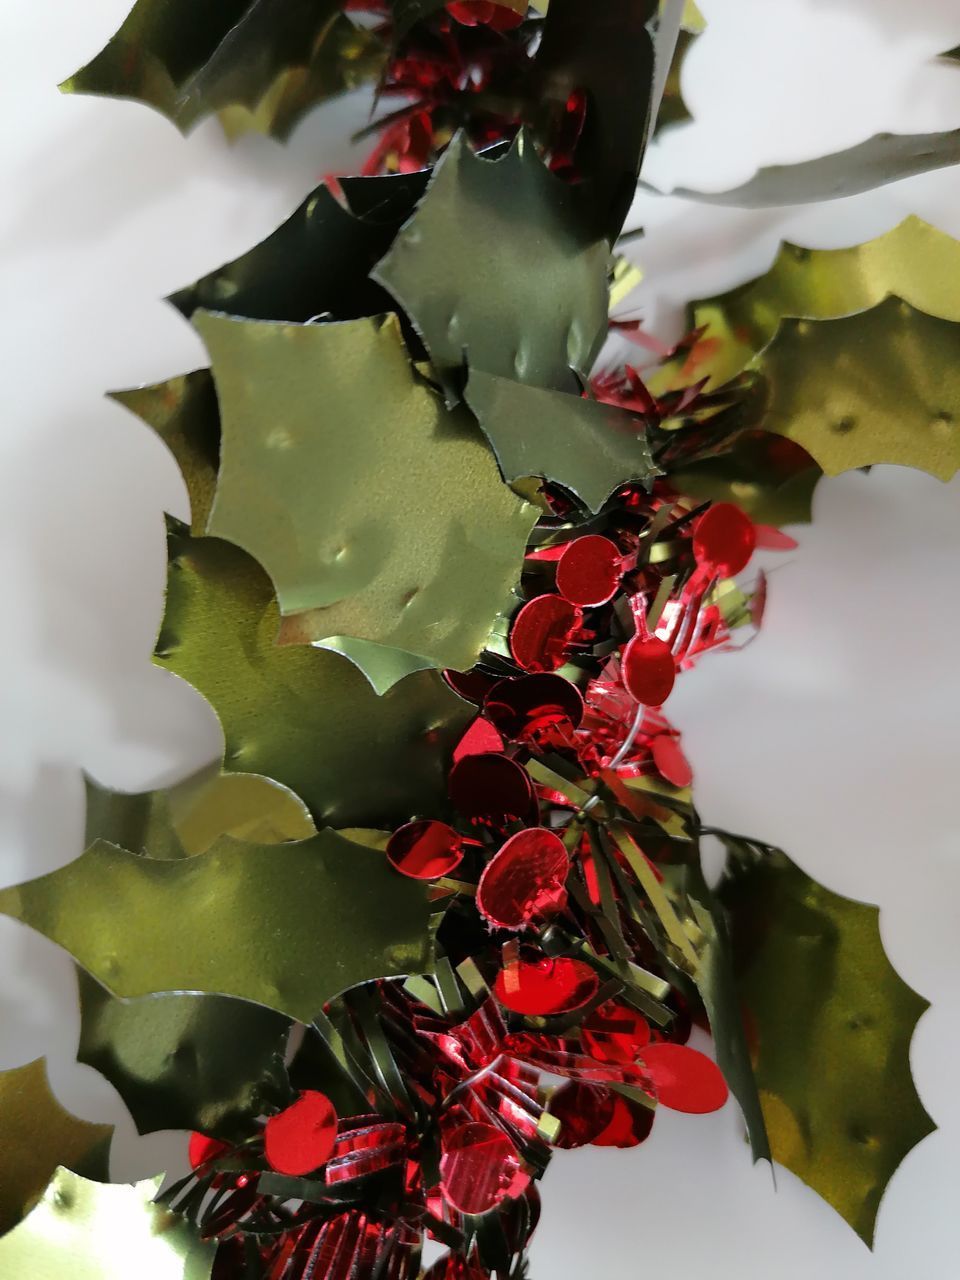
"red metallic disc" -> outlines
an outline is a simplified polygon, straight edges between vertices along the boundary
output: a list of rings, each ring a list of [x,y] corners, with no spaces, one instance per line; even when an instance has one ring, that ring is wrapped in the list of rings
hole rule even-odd
[[[506,6],[490,0],[451,0],[446,6],[447,13],[457,22],[466,26],[486,25],[497,31],[507,31],[519,25],[523,20],[524,15]]]
[[[614,1093],[611,1119],[606,1128],[593,1139],[593,1145],[601,1147],[632,1148],[642,1143],[649,1135],[653,1127],[654,1110]]]
[[[491,753],[501,753],[504,749],[504,743],[498,731],[484,717],[478,716],[472,722],[463,735],[453,753],[453,762],[456,763],[467,756]]]
[[[402,874],[415,879],[426,880],[449,874],[463,859],[463,842],[459,834],[445,823],[434,820],[421,820],[405,824],[391,835],[386,848],[387,857],[396,870]]]
[[[536,597],[528,602],[521,608],[512,625],[509,640],[512,655],[520,667],[531,672],[553,672],[566,660],[566,649],[571,637],[580,625],[582,618],[580,610],[559,596],[550,594]]]
[[[677,787],[688,787],[692,781],[693,775],[691,767],[681,749],[677,738],[667,732],[654,737],[651,750],[654,763],[661,776],[668,782]]]
[[[453,691],[465,700],[480,706],[490,688],[498,681],[498,677],[489,675],[476,669],[466,672],[459,672],[452,669],[445,669],[442,674],[445,681]]]
[[[572,604],[584,607],[598,606],[609,602],[616,593],[621,578],[621,557],[619,549],[611,540],[599,535],[587,535],[573,541],[567,545],[557,565],[556,586],[561,595]]]
[[[674,1110],[698,1114],[715,1111],[724,1105],[728,1097],[728,1087],[718,1067],[710,1058],[689,1046],[666,1042],[647,1045],[642,1051],[642,1065],[650,1080],[659,1102]]]
[[[501,1130],[491,1125],[479,1122],[469,1122],[443,1136],[440,1175],[444,1197],[455,1209],[468,1214],[483,1214],[507,1198],[520,1195],[529,1182],[529,1176],[523,1168],[519,1154],[508,1136]]]
[[[264,1130],[264,1142],[266,1159],[274,1171],[291,1176],[300,1176],[311,1172],[326,1162],[333,1150],[337,1128],[337,1114],[330,1100],[320,1091],[307,1090],[301,1093],[297,1101],[283,1111],[267,1120]]]
[[[547,828],[536,827],[519,832],[508,839],[484,870],[479,881],[476,901],[479,912],[494,926],[518,930],[536,917],[552,914],[562,909],[566,901],[565,883],[569,870],[569,856],[560,838]]]
[[[591,1013],[581,1029],[581,1042],[586,1052],[597,1061],[621,1064],[632,1064],[650,1040],[650,1027],[640,1013],[631,1007],[614,1001],[609,1001]]]
[[[739,572],[747,565],[756,546],[756,530],[751,520],[737,507],[730,503],[716,503],[700,518],[695,530],[693,540],[693,551],[698,564],[721,576],[731,576]]]
[[[536,811],[536,802],[532,781],[524,769],[509,757],[494,752],[465,756],[455,764],[449,775],[448,791],[452,804],[463,817],[500,826],[511,820],[529,820]]]
[[[484,705],[484,714],[505,737],[517,742],[553,732],[572,732],[581,722],[584,710],[583,698],[578,689],[569,681],[555,674],[543,673],[498,681],[488,693]]]
[[[640,703],[646,706],[660,706],[668,697],[673,687],[676,675],[674,658],[667,644],[657,637],[643,638],[637,634],[626,646],[622,659],[622,672],[624,684],[631,695]]]
[[[615,1106],[613,1093],[608,1089],[579,1082],[572,1082],[554,1094],[550,1101],[549,1112],[560,1121],[561,1130],[552,1145],[559,1149],[574,1149],[590,1144],[607,1129],[613,1119]]]
[[[208,1161],[216,1158],[230,1149],[228,1144],[198,1132],[193,1132],[190,1136],[188,1148],[188,1156],[191,1166],[195,1170]]]
[[[500,1003],[513,1012],[530,1016],[544,1016],[569,1012],[587,1003],[597,991],[599,980],[593,969],[582,961],[566,957],[553,958],[545,956],[532,960],[522,960],[497,975],[493,990]]]

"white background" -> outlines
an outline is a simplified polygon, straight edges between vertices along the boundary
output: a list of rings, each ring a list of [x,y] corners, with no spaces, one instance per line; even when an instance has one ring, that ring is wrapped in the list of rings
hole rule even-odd
[[[123,18],[129,0],[0,0],[0,87],[3,96],[0,303],[0,876],[6,884],[62,866],[80,852],[83,768],[113,788],[141,789],[174,779],[218,753],[219,727],[197,694],[149,665],[164,580],[163,510],[187,516],[185,493],[173,461],[146,429],[101,397],[104,389],[157,380],[201,363],[200,342],[161,297],[261,239],[325,172],[351,167],[347,133],[366,119],[361,100],[316,112],[285,147],[257,138],[230,149],[210,122],[185,142],[163,118],[132,104],[59,97],[55,84],[96,51]],[[919,1092],[941,1129],[908,1157],[883,1203],[874,1255],[792,1175],[751,1166],[733,1106],[710,1118],[662,1114],[643,1149],[560,1154],[545,1181],[545,1215],[533,1254],[534,1278],[662,1274],[752,1280],[910,1280],[959,1275],[960,852],[957,848],[960,485],[887,468],[822,483],[799,550],[778,560],[764,632],[743,654],[713,656],[683,680],[671,703],[696,769],[699,806],[708,821],[782,844],[804,867],[836,890],[881,904],[884,942],[904,977],[934,1003],[919,1025],[912,1056]],[[960,4],[945,0],[700,0],[710,26],[688,59],[684,90],[698,123],[671,133],[651,153],[645,176],[660,185],[732,186],[758,167],[850,146],[879,130],[918,131],[960,126],[960,66],[934,62],[934,55],[960,42]],[[827,248],[868,239],[913,212],[960,236],[960,170],[933,174],[834,205],[749,213],[644,198],[633,213],[650,233],[638,251],[648,276],[640,300],[662,334],[678,332],[678,302],[730,286],[768,266],[780,237]],[[95,1073],[72,1062],[78,1032],[70,963],[50,943],[0,918],[0,1068],[47,1054],[58,1095],[81,1114],[118,1123],[114,1176],[142,1175],[168,1165],[183,1149],[179,1134],[138,1140],[115,1092]]]

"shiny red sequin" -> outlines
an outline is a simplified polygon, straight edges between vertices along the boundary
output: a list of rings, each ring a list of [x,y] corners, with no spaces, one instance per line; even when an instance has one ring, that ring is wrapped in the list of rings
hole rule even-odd
[[[650,1040],[650,1027],[641,1014],[629,1006],[612,1001],[602,1005],[591,1013],[581,1029],[581,1042],[586,1052],[597,1061],[624,1064],[632,1064]]]
[[[748,563],[756,545],[756,530],[751,520],[737,507],[730,503],[716,503],[700,519],[694,532],[693,551],[698,564],[721,576],[731,576],[741,571]]]
[[[195,1170],[208,1161],[216,1158],[230,1149],[228,1144],[198,1132],[193,1132],[190,1137],[188,1148],[188,1156],[191,1166]]]
[[[337,1114],[330,1100],[320,1091],[306,1090],[291,1106],[267,1120],[264,1131],[264,1146],[266,1158],[272,1169],[280,1173],[292,1176],[300,1176],[313,1171],[326,1162],[333,1150],[337,1131]]]
[[[519,25],[523,20],[523,15],[504,5],[496,3],[491,0],[451,0],[446,6],[447,13],[456,21],[465,26],[486,25],[497,31],[507,31]]]
[[[405,824],[392,834],[386,848],[387,857],[396,870],[408,877],[425,880],[447,875],[459,865],[463,857],[463,841],[457,832],[443,822],[432,820],[422,820]]]
[[[483,1214],[507,1198],[519,1195],[529,1183],[529,1176],[523,1168],[519,1154],[508,1136],[498,1128],[481,1122],[472,1122],[459,1127],[443,1137],[440,1173],[444,1198],[455,1208],[464,1213]]]
[[[515,661],[525,670],[533,672],[553,672],[565,662],[567,645],[582,621],[580,610],[558,595],[542,595],[527,602],[520,610],[513,623],[510,634],[510,648]]]
[[[572,604],[584,607],[598,606],[609,602],[616,593],[621,575],[621,557],[619,549],[611,540],[599,535],[588,535],[577,539],[567,545],[557,565],[556,586],[561,595]]]
[[[674,685],[676,673],[674,659],[670,649],[664,641],[654,636],[645,638],[637,635],[626,646],[622,659],[622,673],[625,687],[636,700],[646,706],[659,706],[667,699]]]
[[[674,736],[668,733],[662,733],[653,738],[651,750],[654,763],[658,771],[666,781],[677,787],[686,787],[691,784],[693,776],[691,767]]]
[[[614,1094],[608,1089],[573,1081],[553,1095],[549,1105],[550,1114],[557,1118],[561,1125],[560,1133],[552,1145],[560,1149],[574,1149],[590,1144],[608,1128],[614,1116]]]
[[[517,742],[542,738],[546,735],[569,734],[580,725],[584,710],[583,698],[578,689],[563,677],[553,674],[542,673],[498,682],[488,693],[484,706],[484,714],[503,735]]]
[[[502,752],[504,748],[503,739],[494,726],[482,717],[477,717],[467,729],[454,751],[453,756],[454,763],[468,756],[473,755]]]
[[[524,769],[513,760],[502,754],[484,753],[464,757],[455,764],[449,776],[448,791],[452,804],[463,817],[502,826],[510,820],[529,820],[537,810],[532,781]]]
[[[632,1148],[643,1142],[649,1135],[652,1130],[654,1118],[654,1110],[616,1094],[612,1094],[612,1114],[607,1127],[592,1140],[592,1144],[599,1147]]]
[[[709,1057],[685,1045],[663,1042],[649,1045],[642,1050],[642,1064],[659,1102],[672,1109],[684,1112],[698,1114],[714,1111],[723,1106],[728,1096],[728,1087],[718,1067]]]
[[[565,881],[569,870],[569,855],[561,840],[555,833],[544,828],[537,827],[518,832],[506,842],[485,868],[478,885],[477,906],[482,915],[494,926],[518,930],[536,917],[550,914],[562,909],[566,901]]]
[[[598,977],[590,966],[573,958],[563,957],[552,958],[546,956],[533,960],[521,960],[496,976],[493,991],[500,1003],[513,1012],[530,1016],[541,1016],[569,1012],[588,1002],[598,989]]]

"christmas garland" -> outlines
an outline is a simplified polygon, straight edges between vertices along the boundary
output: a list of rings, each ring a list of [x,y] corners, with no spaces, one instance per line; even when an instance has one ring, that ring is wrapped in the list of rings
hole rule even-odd
[[[736,1097],[755,1159],[778,1159],[821,1193],[869,1244],[883,1190],[902,1158],[933,1127],[912,1085],[908,1043],[926,1003],[900,980],[882,949],[875,910],[811,881],[780,849],[706,826],[692,803],[690,767],[663,707],[680,672],[759,625],[767,592],[762,574],[744,577],[755,549],[795,546],[779,526],[805,520],[821,474],[893,461],[948,479],[960,464],[960,365],[956,358],[960,245],[914,218],[868,245],[826,253],[787,245],[765,277],[691,307],[688,337],[666,351],[623,308],[639,273],[615,251],[652,131],[683,117],[678,62],[701,24],[694,6],[650,0],[438,3],[434,0],[140,0],[118,34],[66,88],[143,98],[184,128],[216,111],[229,132],[258,127],[283,137],[310,106],[369,80],[401,106],[378,114],[366,173],[323,182],[270,238],[170,299],[204,339],[212,367],[114,395],[159,434],[179,462],[190,496],[190,525],[168,519],[169,579],[155,661],[207,696],[224,727],[224,759],[170,790],[125,796],[88,784],[87,851],[66,868],[0,893],[0,909],[63,945],[79,963],[80,1057],[115,1085],[140,1130],[189,1129],[190,1175],[172,1185],[108,1183],[109,1128],[75,1120],[51,1096],[41,1062],[0,1075],[0,1273],[168,1280],[469,1280],[521,1278],[539,1211],[538,1183],[557,1148],[641,1145],[660,1106],[702,1114]],[[960,159],[960,134],[876,139],[823,161],[765,171],[718,202],[772,204],[839,195]],[[705,836],[725,845],[727,868],[712,888],[700,868]],[[713,1033],[713,1058],[687,1044],[694,1026]],[[447,1252],[422,1272],[425,1236]],[[803,1073],[811,1044],[832,1070]]]

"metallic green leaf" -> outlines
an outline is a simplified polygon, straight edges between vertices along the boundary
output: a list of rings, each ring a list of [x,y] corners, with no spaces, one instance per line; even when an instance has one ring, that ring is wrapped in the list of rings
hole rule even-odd
[[[797,466],[792,452],[783,459],[783,440],[766,432],[749,432],[736,438],[729,451],[705,459],[671,469],[669,483],[675,491],[699,501],[730,502],[738,506],[756,523],[778,527],[786,524],[809,523],[812,519],[812,496],[822,475],[822,470],[808,459],[809,465]]]
[[[960,129],[913,135],[879,134],[856,146],[809,161],[763,168],[744,185],[728,191],[710,192],[678,188],[669,193],[674,196],[719,205],[752,208],[785,206],[847,197],[918,174],[951,166],[960,162]]]
[[[205,528],[213,498],[219,461],[220,426],[216,394],[209,370],[201,369],[154,385],[113,392],[111,397],[147,423],[165,443],[179,465],[188,492],[193,532],[200,533]]]
[[[385,257],[373,271],[373,278],[384,285],[414,322],[450,395],[458,395],[462,365],[544,386],[579,391],[575,371],[588,371],[606,334],[608,246],[586,229],[575,190],[552,175],[537,155],[529,134],[522,130],[508,152],[498,160],[481,159],[472,152],[462,133],[457,135],[438,164],[425,196]]]
[[[220,475],[208,531],[245,549],[263,565],[274,584],[284,618],[283,643],[321,642],[330,637],[350,637],[425,658],[434,665],[467,670],[475,664],[498,614],[510,606],[537,511],[503,484],[493,456],[467,412],[449,409],[409,363],[396,317],[318,325],[267,324],[200,312],[194,321],[211,355],[223,422]]]
[[[98,1182],[108,1179],[109,1150],[114,1126],[83,1121],[65,1110],[51,1091],[44,1060],[38,1059],[32,1063],[0,1073],[0,1234],[8,1231],[21,1220],[44,1190],[59,1165],[63,1165]],[[0,1274],[13,1278],[14,1274],[33,1277],[33,1270],[20,1273],[6,1272],[0,1266]],[[0,1241],[0,1262],[4,1259]]]
[[[768,346],[747,367],[763,375],[767,398],[761,425],[800,444],[829,475],[872,464],[887,463],[916,467],[946,481],[960,468],[960,325],[921,313],[900,299],[890,298],[870,310],[848,317],[824,321],[785,320]]]
[[[909,1150],[934,1128],[916,1093],[908,1059],[913,1028],[928,1004],[900,979],[883,950],[876,907],[839,896],[810,878],[781,852],[725,840],[733,855],[719,893],[730,918],[740,993],[754,1042],[755,1071],[773,1155],[827,1200],[870,1245],[879,1204],[887,1183]]]
[[[212,704],[222,723],[226,742],[224,767],[227,772],[262,773],[294,791],[308,806],[318,823],[392,827],[416,814],[432,814],[443,808],[451,753],[473,713],[432,670],[410,675],[380,698],[353,663],[337,653],[306,646],[277,646],[276,639],[280,618],[269,579],[254,560],[238,548],[216,538],[194,538],[175,528],[169,538],[170,567],[166,611],[157,647],[157,662],[195,686]]]
[[[117,1089],[141,1134],[174,1127],[228,1136],[242,1124],[285,1101],[289,1091],[284,1064],[285,1041],[291,1024],[287,1017],[261,1006],[219,995],[153,995],[130,1000],[118,999],[82,970],[78,968],[81,1026],[77,1060],[97,1070]]]
[[[138,0],[130,14],[103,51],[60,86],[64,91],[136,98],[153,106],[185,132],[203,116],[237,104],[255,110],[287,68],[314,68],[324,38],[336,25],[343,0],[224,0],[216,4],[197,5],[193,0]],[[343,77],[335,77],[330,89],[335,93],[343,87]]]
[[[382,856],[327,829],[308,841],[272,845],[249,844],[224,836],[202,855],[175,861],[152,860],[98,840],[68,867],[0,892],[0,912],[27,923],[67,950],[93,976],[117,996],[131,998],[163,992],[193,992],[234,996],[307,1022],[334,996],[346,988],[379,977],[422,972],[430,968],[429,908],[425,886],[398,876]]]
[[[540,477],[562,485],[596,514],[614,490],[629,481],[649,482],[656,473],[642,419],[623,410],[573,395],[535,388],[472,369],[464,395],[494,449],[504,478],[511,484],[526,477]]]
[[[64,1169],[57,1169],[42,1196],[22,1223],[0,1240],[0,1274],[15,1280],[112,1280],[206,1280],[210,1279],[217,1243],[201,1240],[194,1227],[178,1216],[152,1202],[163,1176],[133,1185],[98,1185]]]

